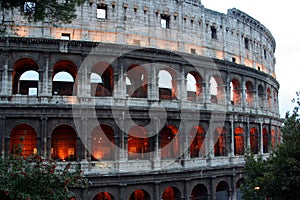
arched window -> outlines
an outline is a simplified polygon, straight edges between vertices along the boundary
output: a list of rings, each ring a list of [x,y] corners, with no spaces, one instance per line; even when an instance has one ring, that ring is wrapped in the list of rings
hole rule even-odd
[[[169,187],[167,187],[164,191],[162,195],[162,199],[165,200],[171,200],[180,199],[181,197],[180,190],[179,192],[178,188],[171,186]]]
[[[94,200],[114,200],[113,196],[108,192],[101,192],[97,194],[93,199]]]
[[[224,94],[225,92],[221,77],[216,76],[212,76],[210,80],[210,85],[209,89],[210,93],[210,102],[213,103],[221,103],[224,98]]]
[[[253,84],[249,81],[247,81],[246,84],[246,101],[250,107],[254,105],[254,89]]]
[[[250,145],[251,151],[253,154],[257,154],[258,152],[258,130],[255,128],[251,128],[250,131]]]
[[[240,127],[239,127],[235,129],[234,136],[234,144],[235,148],[234,151],[235,155],[244,155],[244,130]]]
[[[268,108],[271,108],[272,104],[272,100],[271,91],[269,87],[267,90],[267,98]]]
[[[231,101],[232,105],[236,105],[240,104],[241,100],[240,84],[238,80],[234,79],[233,79],[230,84],[231,90]]]
[[[176,77],[172,76],[173,72],[173,70],[171,75],[170,71],[172,70],[160,70],[158,75],[159,79],[158,86],[159,84],[159,95],[160,99],[167,100],[176,99],[177,97],[177,84]]]
[[[240,189],[243,184],[244,184],[245,180],[242,178],[238,180],[236,186],[236,200],[243,200],[244,199],[243,196],[241,189]]]
[[[269,142],[269,138],[267,129],[265,128],[263,128],[263,153],[268,153]]]
[[[37,138],[35,130],[29,125],[25,124],[20,124],[12,129],[10,136],[10,153],[13,154],[17,154],[26,157],[30,155],[33,155],[37,153]]]
[[[140,126],[135,126],[131,128],[128,133],[128,159],[149,159],[150,145],[150,138],[148,137],[148,133],[146,129],[144,127]]]
[[[62,61],[57,62],[53,68],[52,91],[53,95],[58,95],[73,96],[77,95],[77,87],[75,83],[75,80],[77,76],[77,68],[75,64],[70,61],[64,60]]]
[[[113,160],[114,158],[114,133],[111,127],[107,126],[108,125],[101,124],[101,125],[95,128],[92,133],[91,142],[91,152],[92,160]]]
[[[37,95],[38,93],[38,80],[39,82],[38,66],[36,62],[29,58],[23,58],[21,59],[20,59],[14,64],[12,76],[12,80],[13,84],[12,83],[13,90],[13,94],[32,95]]]
[[[51,145],[51,157],[54,159],[64,161],[72,161],[77,159],[77,134],[75,130],[71,127],[67,125],[61,125],[54,129],[54,130],[52,134]]]
[[[95,97],[106,96],[112,96],[113,89],[114,85],[113,73],[113,69],[111,66],[104,62],[99,62],[95,64],[94,64],[91,70],[90,82],[91,86],[91,96],[97,96]]]
[[[194,126],[196,127],[193,127],[190,133],[190,156],[191,158],[195,158],[206,155],[205,154],[205,133],[203,128],[199,126]]]
[[[166,126],[160,131],[159,136],[160,140],[161,156],[162,159],[175,159],[179,158],[180,154],[180,143],[178,135],[178,129],[174,126],[168,125],[170,126]]]
[[[263,86],[261,85],[259,85],[258,88],[258,95],[259,107],[262,108],[264,107],[264,99],[265,95]]]
[[[126,85],[127,96],[137,98],[147,98],[148,88],[147,72],[146,71],[142,66],[133,65],[128,68],[127,73],[128,83],[131,83]]]
[[[276,130],[272,129],[271,134],[271,142],[272,148],[275,148],[276,144],[276,136],[275,131]]]
[[[196,72],[192,71],[193,72],[188,73],[186,78],[187,80],[187,84],[186,88],[187,92],[187,99],[191,101],[197,99],[197,100],[201,97],[202,93],[202,78],[200,74]]]
[[[206,186],[202,184],[199,184],[195,186],[192,191],[191,198],[192,196],[191,200],[208,200],[208,191]]]
[[[229,200],[229,185],[224,181],[222,181],[217,185],[216,190],[216,200]]]
[[[226,156],[226,130],[223,128],[217,128],[216,131],[216,135],[217,137],[216,142],[214,146],[214,152],[215,156]]]
[[[150,200],[150,196],[149,193],[144,190],[140,189],[136,190],[130,195],[130,196],[129,200]]]

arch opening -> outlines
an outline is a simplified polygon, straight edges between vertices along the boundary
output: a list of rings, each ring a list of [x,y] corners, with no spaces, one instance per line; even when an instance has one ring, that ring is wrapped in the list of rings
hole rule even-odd
[[[144,67],[136,65],[133,65],[128,68],[126,76],[127,79],[126,84],[126,91],[127,96],[137,98],[147,98],[148,94],[148,80],[147,73]]]
[[[175,126],[169,125],[167,126],[166,126],[160,131],[159,136],[160,140],[161,156],[162,159],[176,159],[180,157],[180,143],[178,135],[178,130]]]
[[[111,66],[104,62],[98,62],[92,67],[91,71],[90,80],[91,96],[99,97],[104,96],[112,96],[112,94],[114,86],[114,78],[113,74],[114,74],[112,66]]]
[[[234,151],[235,155],[244,155],[244,129],[240,127],[237,127],[234,132],[234,148],[235,146]]]
[[[19,155],[24,157],[28,157],[28,156],[37,154],[37,135],[34,129],[30,125],[24,124],[20,124],[12,129],[10,136],[10,153],[13,155]]]
[[[165,69],[161,70],[160,70],[158,74],[159,80],[158,79],[159,93],[159,98],[163,100],[170,100],[177,99],[177,83],[175,74],[173,71]]]
[[[191,196],[191,200],[208,200],[208,191],[206,186],[202,184],[199,184],[195,186],[192,191]]]
[[[200,126],[197,126],[193,127],[190,133],[190,156],[191,158],[204,157],[205,155],[205,134],[204,129]]]
[[[217,137],[217,140],[214,146],[214,155],[217,156],[226,156],[226,132],[225,128],[218,128],[217,127],[216,132],[215,136]]]
[[[135,126],[131,128],[128,133],[128,159],[149,159],[150,157],[149,152],[150,154],[150,138],[148,137],[148,133],[146,129],[144,127],[140,126]],[[140,136],[141,137],[136,137],[136,136]]]

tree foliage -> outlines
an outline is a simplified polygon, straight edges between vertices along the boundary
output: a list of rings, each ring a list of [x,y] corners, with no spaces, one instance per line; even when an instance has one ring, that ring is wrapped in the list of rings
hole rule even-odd
[[[74,169],[71,169],[71,164],[66,164],[65,167],[59,167],[54,161],[47,159],[43,159],[38,156],[31,156],[24,158],[21,156],[14,156],[4,159],[0,157],[0,199],[7,200],[56,200],[66,200],[71,198],[73,194],[69,189],[70,187],[79,186],[86,186],[87,182],[78,168]]]
[[[272,198],[273,200],[296,199],[300,199],[300,131],[299,110],[300,104],[293,110],[292,114],[288,113],[286,115],[283,126],[281,130],[283,134],[283,142],[274,152],[269,159],[265,160],[259,158],[254,160],[253,154],[247,157],[245,169],[246,179],[242,188],[245,200]]]
[[[22,15],[28,18],[29,21],[35,21],[33,22],[48,20],[55,23],[59,22],[66,23],[71,23],[72,19],[76,18],[75,10],[76,12],[76,7],[82,4],[87,0],[0,0],[0,6],[2,10],[9,10],[18,9]],[[32,3],[31,4],[28,9],[25,8],[28,3]]]

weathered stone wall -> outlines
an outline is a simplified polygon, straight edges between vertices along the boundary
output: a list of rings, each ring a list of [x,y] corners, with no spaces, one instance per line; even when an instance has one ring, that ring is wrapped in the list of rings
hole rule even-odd
[[[70,24],[55,24],[55,27],[51,22],[33,23],[29,23],[18,15],[17,11],[5,11],[4,15],[4,19],[8,29],[7,36],[31,37],[60,39],[62,33],[70,34],[70,39],[74,40],[103,42],[136,45],[146,47],[151,47],[196,54],[235,62],[264,72],[275,77],[275,61],[274,54],[276,45],[272,34],[258,21],[246,14],[236,9],[230,9],[227,14],[219,13],[205,8],[200,1],[177,1],[173,0],[165,1],[154,0],[148,1],[138,1],[134,0],[120,1],[104,0],[106,1],[96,1],[87,2],[82,6],[77,8],[77,18]],[[104,20],[97,18],[97,5],[102,5],[106,6],[107,16]],[[160,21],[163,16],[169,18],[169,28],[162,28]],[[216,32],[216,38],[212,38],[212,26]],[[248,40],[248,48],[245,47],[245,40]]]

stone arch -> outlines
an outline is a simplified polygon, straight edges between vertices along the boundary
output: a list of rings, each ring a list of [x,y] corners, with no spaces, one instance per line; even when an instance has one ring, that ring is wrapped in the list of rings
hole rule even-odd
[[[203,184],[198,184],[192,189],[191,196],[191,200],[197,200],[199,199],[204,200],[208,200],[208,191],[207,187]]]
[[[236,183],[235,187],[236,191],[236,200],[243,200],[243,195],[241,190],[241,186],[243,185],[245,181],[244,178],[240,178]]]
[[[271,143],[271,147],[274,148],[276,147],[276,134],[274,129],[271,130],[271,136],[270,134],[271,137],[271,141],[270,139]]]
[[[181,197],[181,193],[179,189],[175,186],[169,186],[164,189],[162,194],[161,197],[162,200],[171,200],[180,199]]]
[[[247,81],[246,84],[246,101],[251,108],[254,104],[254,87],[252,82],[251,81]]]
[[[266,91],[267,99],[267,107],[270,108],[272,107],[272,98],[271,89],[268,87]]]
[[[38,93],[38,88],[39,76],[38,71],[39,67],[36,61],[31,58],[21,58],[15,62],[13,66],[12,79],[12,90],[13,94],[19,94],[28,95],[29,93],[30,88],[35,88]],[[36,80],[36,78],[32,80],[22,80],[20,79],[22,75],[28,71],[32,71],[37,73],[38,75],[38,80]]]
[[[240,104],[241,100],[241,87],[240,82],[236,79],[232,79],[230,83],[231,92],[230,95],[231,99],[231,103],[232,105],[236,105]]]
[[[257,154],[258,152],[259,147],[258,136],[258,132],[257,128],[253,127],[250,130],[250,149],[253,154]]]
[[[178,97],[178,89],[177,76],[175,70],[174,70],[170,68],[162,68],[164,69],[160,69],[158,73],[158,82],[159,94],[159,98],[163,100],[168,100],[177,99]]]
[[[267,129],[265,128],[264,127],[262,131],[263,139],[263,153],[268,153],[269,143],[269,134]]]
[[[186,76],[186,82],[187,100],[195,100],[201,98],[203,94],[203,79],[201,75],[197,72],[193,71],[190,71]]]
[[[226,130],[227,129],[223,128],[220,127],[215,129],[215,137],[217,137],[217,139],[215,139],[214,152],[214,156],[226,156],[227,152],[226,154]]]
[[[140,98],[147,98],[148,94],[148,75],[146,70],[144,67],[137,65],[132,65],[127,69],[126,73],[128,80],[129,83],[130,81],[130,86],[129,84],[127,85],[126,83],[126,88],[127,96],[131,97]]]
[[[112,96],[113,91],[114,87],[114,71],[112,67],[112,66],[105,62],[97,62],[92,66],[91,71],[90,78],[89,76],[90,82],[91,92],[91,96],[97,96],[95,97],[104,96]]]
[[[115,148],[114,133],[113,129],[109,126],[104,124],[100,124],[100,126],[95,127],[92,132],[91,139],[91,159],[94,160],[114,160],[114,150]]]
[[[114,196],[109,192],[105,191],[104,192],[100,192],[94,196],[92,200],[115,200]]]
[[[28,124],[22,123],[23,124],[19,124],[13,128],[12,129],[10,133],[10,153],[13,154],[17,154],[26,157],[28,156],[37,154],[37,134],[34,128]]]
[[[195,126],[191,129],[190,134],[190,156],[191,158],[204,157],[205,155],[205,132],[203,128],[204,127],[199,126]]]
[[[210,102],[213,103],[222,103],[225,99],[225,88],[223,82],[222,77],[218,75],[212,75],[209,80],[209,86]]]
[[[265,95],[264,88],[262,85],[259,85],[258,88],[258,103],[260,108],[264,108],[264,99]]]
[[[137,189],[135,190],[131,193],[131,194],[129,198],[129,200],[151,200],[150,194],[145,190],[143,189]]]
[[[229,200],[229,195],[230,195],[229,193],[230,189],[229,184],[225,181],[221,181],[217,184],[216,189],[216,200]]]
[[[51,145],[51,157],[56,160],[67,161],[73,161],[77,159],[77,133],[74,128],[68,125],[65,124],[57,126],[52,132]]]
[[[52,94],[57,95],[75,96],[77,93],[77,85],[75,81],[77,77],[77,67],[72,61],[68,60],[60,60],[55,64],[53,68],[52,81]],[[60,75],[62,77],[57,77]],[[68,77],[72,77],[72,79],[70,78]],[[65,76],[66,78],[63,77]]]
[[[161,154],[161,158],[164,159],[177,159],[180,155],[180,141],[178,135],[178,128],[173,125],[166,125],[159,133],[160,142]]]
[[[143,126],[133,126],[128,132],[128,159],[149,159],[150,157],[150,140],[148,132]]]
[[[236,129],[235,127],[234,134],[234,154],[237,155],[244,155],[244,149],[245,149],[244,145],[244,141],[245,133],[243,128],[239,127],[237,127]]]

